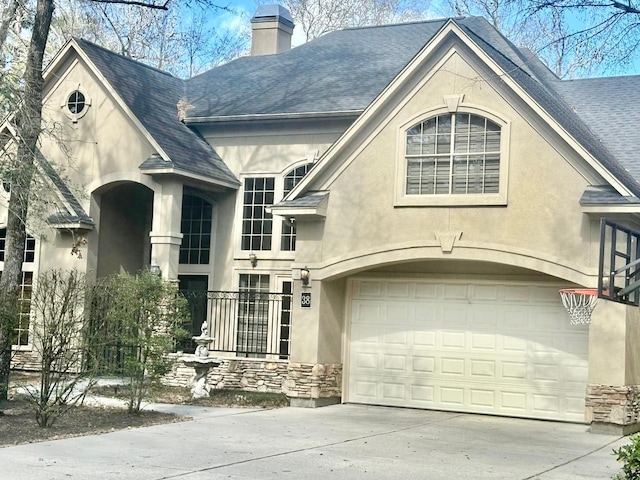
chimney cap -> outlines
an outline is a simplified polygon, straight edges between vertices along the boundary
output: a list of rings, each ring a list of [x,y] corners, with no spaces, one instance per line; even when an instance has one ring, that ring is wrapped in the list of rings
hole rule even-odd
[[[294,27],[294,22],[288,9],[278,4],[273,4],[269,5],[260,5],[251,19],[251,23],[256,23],[267,22],[276,20],[292,28]]]

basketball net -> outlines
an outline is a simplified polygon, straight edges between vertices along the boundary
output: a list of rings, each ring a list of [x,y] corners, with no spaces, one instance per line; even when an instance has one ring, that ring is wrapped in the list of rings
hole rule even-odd
[[[589,324],[591,320],[591,314],[596,305],[598,300],[597,289],[561,289],[560,293],[562,301],[570,316],[570,321],[571,325]]]

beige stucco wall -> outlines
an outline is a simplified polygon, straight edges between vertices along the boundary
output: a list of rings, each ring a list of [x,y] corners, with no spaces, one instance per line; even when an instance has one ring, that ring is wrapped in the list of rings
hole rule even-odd
[[[136,123],[118,103],[113,95],[88,66],[74,55],[59,64],[58,68],[48,79],[43,110],[44,125],[51,126],[51,134],[42,135],[42,150],[48,159],[60,171],[86,212],[96,221],[95,231],[86,233],[88,244],[84,246],[81,260],[69,254],[70,236],[50,231],[42,245],[43,254],[41,267],[76,268],[85,271],[91,276],[97,272],[97,250],[99,246],[100,201],[98,197],[91,198],[97,191],[104,192],[117,182],[123,181],[140,183],[153,190],[160,190],[158,184],[150,177],[141,173],[137,167],[156,151]],[[74,122],[68,115],[65,105],[69,94],[79,89],[90,103],[85,114]],[[116,249],[110,248],[105,241],[104,248],[100,250],[101,264],[106,265],[117,263],[113,253]],[[117,229],[117,222],[112,226]]]
[[[589,181],[572,165],[579,160],[561,155],[562,145],[555,139],[545,139],[538,132],[540,121],[523,103],[516,104],[491,81],[474,80],[485,74],[473,68],[459,55],[454,55],[423,86],[417,87],[391,117],[380,121],[378,131],[368,139],[365,148],[358,154],[333,160],[349,165],[333,180],[324,183],[330,191],[327,215],[323,225],[300,222],[297,262],[313,264],[318,270],[317,275],[327,278],[386,263],[434,258],[498,262],[525,267],[578,283],[593,282],[597,263],[597,223],[581,212],[579,200]],[[509,123],[510,139],[508,150],[501,153],[508,163],[508,200],[505,206],[469,206],[407,207],[397,206],[394,191],[397,172],[401,166],[405,126],[420,119],[420,114],[444,106],[444,95],[465,95],[461,104],[481,108]],[[438,236],[447,232],[461,234],[451,252],[443,252]]]
[[[640,353],[638,349],[637,339],[640,338],[640,309],[635,306],[622,304],[601,299],[592,314],[589,336],[589,383],[604,385],[640,385]]]
[[[533,111],[470,58],[454,54],[434,72],[427,72],[411,86],[400,87],[411,94],[395,99],[396,105],[383,105],[379,110],[388,116],[372,117],[353,134],[358,143],[345,146],[310,186],[309,190],[329,190],[326,218],[322,220],[298,218],[296,266],[309,266],[313,280],[311,292],[318,304],[308,311],[296,310],[296,320],[304,323],[307,335],[295,330],[292,360],[309,361],[335,361],[335,349],[344,330],[345,309],[334,322],[335,305],[347,306],[348,294],[345,288],[335,288],[334,279],[343,279],[367,270],[388,271],[397,276],[434,275],[442,277],[473,275],[477,277],[496,276],[527,281],[596,286],[598,246],[598,218],[592,219],[581,211],[579,200],[586,187],[597,179],[597,174],[569,148],[561,135],[555,135]],[[467,107],[483,110],[504,122],[503,135],[509,135],[508,147],[501,152],[509,173],[506,205],[474,206],[456,205],[407,207],[398,205],[396,187],[404,159],[404,130],[429,115],[429,111],[445,108],[445,96],[463,95],[460,111]],[[316,343],[325,325],[332,334],[325,337],[326,342]],[[448,241],[453,241],[453,248],[447,248]]]
[[[276,176],[276,202],[282,198],[282,178],[293,168],[314,160],[325,152],[346,128],[349,122],[328,120],[323,122],[274,122],[267,126],[257,127],[244,124],[233,126],[216,126],[202,129],[202,133],[231,170],[243,182],[247,176]],[[242,208],[242,186],[240,191],[217,196],[216,209],[216,235],[215,252],[212,258],[210,288],[216,290],[237,289],[239,274],[244,273],[272,275],[272,290],[279,291],[279,281],[291,277],[291,264],[295,257],[295,252],[280,251],[280,227],[283,219],[274,216],[273,247],[271,251],[244,251],[240,249]],[[255,253],[259,259],[256,267],[252,268],[249,261],[249,253]]]

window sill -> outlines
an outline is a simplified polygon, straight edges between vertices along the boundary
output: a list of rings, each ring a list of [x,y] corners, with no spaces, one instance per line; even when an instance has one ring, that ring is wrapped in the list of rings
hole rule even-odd
[[[11,351],[22,351],[29,352],[33,351],[33,346],[31,345],[12,345],[11,349],[13,350]]]
[[[507,206],[507,200],[506,195],[502,194],[476,195],[404,195],[396,198],[394,207],[456,207],[479,206]]]

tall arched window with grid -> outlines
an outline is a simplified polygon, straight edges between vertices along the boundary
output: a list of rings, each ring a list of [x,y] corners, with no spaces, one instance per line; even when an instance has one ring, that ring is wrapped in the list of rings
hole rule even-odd
[[[212,205],[207,201],[195,195],[184,195],[183,199],[181,223],[181,232],[183,235],[182,243],[180,248],[179,259],[179,264],[208,264],[210,260],[212,220]]]
[[[284,189],[283,191],[285,197],[309,171],[313,164],[312,163],[308,163],[292,170],[285,175],[284,180]],[[294,225],[287,223],[283,223],[281,238],[281,251],[294,251],[296,238]]]

